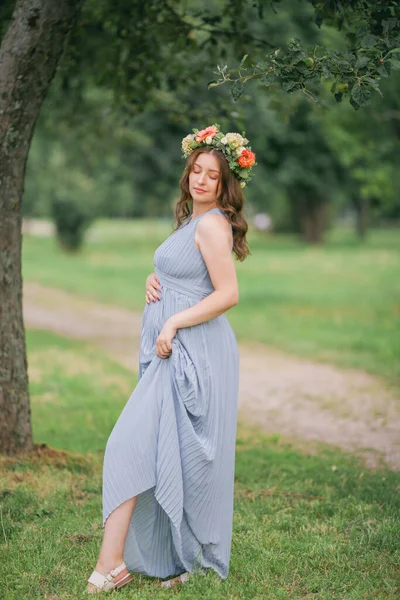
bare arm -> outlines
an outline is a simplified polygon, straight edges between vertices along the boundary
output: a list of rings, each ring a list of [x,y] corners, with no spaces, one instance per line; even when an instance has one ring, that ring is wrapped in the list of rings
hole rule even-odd
[[[168,358],[172,351],[172,341],[178,329],[197,325],[217,317],[238,303],[238,286],[235,267],[231,252],[231,235],[229,223],[220,215],[210,214],[204,216],[197,225],[195,236],[195,242],[199,249],[207,266],[214,289],[212,293],[193,306],[171,316],[165,323],[156,341],[156,353],[161,358]]]
[[[178,329],[193,326],[212,319],[222,314],[230,308],[238,303],[238,285],[235,267],[231,251],[231,233],[229,224],[223,216],[212,214],[204,216],[199,222],[196,229],[195,242],[201,253],[206,264],[215,291],[195,305],[174,315],[170,319],[172,325]]]

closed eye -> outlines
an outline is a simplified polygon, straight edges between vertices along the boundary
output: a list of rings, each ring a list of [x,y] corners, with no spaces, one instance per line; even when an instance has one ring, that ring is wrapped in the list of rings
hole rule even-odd
[[[195,169],[192,171],[196,174],[200,174],[201,172],[201,170],[195,170]],[[210,175],[209,176],[211,180],[218,180],[218,177],[214,177]]]

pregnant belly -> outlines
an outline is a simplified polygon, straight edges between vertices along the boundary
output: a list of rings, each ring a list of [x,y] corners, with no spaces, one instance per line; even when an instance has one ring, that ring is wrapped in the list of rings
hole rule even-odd
[[[181,294],[166,288],[162,288],[161,293],[161,299],[155,302],[151,302],[145,306],[142,317],[141,336],[141,350],[144,355],[150,355],[155,352],[155,344],[158,336],[166,321],[173,315],[189,308],[200,302]],[[219,316],[194,326],[180,329],[177,333],[178,338],[183,336],[183,340],[190,344],[192,335],[196,336],[201,335],[206,346],[211,343],[218,343],[218,338],[225,339],[230,338],[234,344],[236,341],[235,335],[225,314]]]

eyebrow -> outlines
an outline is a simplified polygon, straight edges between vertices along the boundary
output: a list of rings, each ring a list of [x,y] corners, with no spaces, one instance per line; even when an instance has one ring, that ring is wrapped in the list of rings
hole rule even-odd
[[[219,173],[221,172],[219,170],[209,169],[207,170],[209,171]],[[195,163],[194,166],[199,166],[197,167],[202,168],[201,165],[200,165],[197,163]]]

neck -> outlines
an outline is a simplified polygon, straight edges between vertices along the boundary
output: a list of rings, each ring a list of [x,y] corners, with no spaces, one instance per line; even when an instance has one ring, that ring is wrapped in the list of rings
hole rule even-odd
[[[217,204],[215,203],[210,204],[206,206],[203,205],[199,206],[193,203],[192,216],[194,218],[196,218],[202,214],[203,214],[214,208],[217,208]]]

